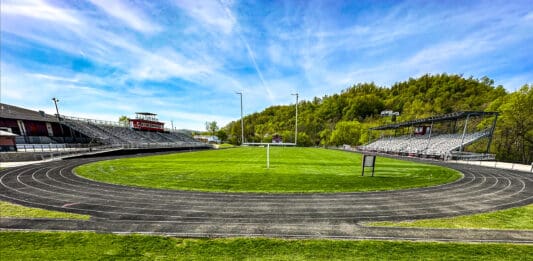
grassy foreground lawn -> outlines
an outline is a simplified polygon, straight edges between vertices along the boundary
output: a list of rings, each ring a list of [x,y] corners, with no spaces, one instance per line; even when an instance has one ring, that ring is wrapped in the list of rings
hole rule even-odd
[[[314,240],[249,239],[245,238],[233,239],[179,239],[166,237],[135,235],[121,235],[86,233],[50,233],[28,232],[0,232],[0,248],[2,259],[7,260],[26,260],[30,259],[47,260],[93,260],[97,259],[116,260],[260,260],[268,259],[273,260],[412,260],[416,259],[435,260],[531,260],[533,256],[533,245],[495,244],[478,244],[419,242]]]
[[[392,222],[376,222],[368,223],[365,225],[374,226],[405,227],[443,228],[451,228],[464,229],[468,228],[473,229],[508,229],[533,230],[533,205],[526,205],[528,206],[508,209],[494,212],[479,214],[446,218],[420,220],[414,221]]]
[[[361,177],[361,155],[347,152],[313,148],[270,147],[270,168],[266,169],[266,148],[252,147],[237,148],[172,154],[137,158],[122,159],[93,163],[75,168],[76,173],[86,178],[111,183],[156,188],[203,191],[236,192],[265,192],[276,193],[372,191],[401,189],[428,186],[451,182],[461,177],[458,172],[442,167],[377,157],[375,178],[367,174]]]
[[[14,218],[47,218],[70,219],[76,219],[87,220],[91,217],[89,215],[85,215],[69,213],[56,211],[52,211],[36,208],[27,207],[6,202],[0,200],[0,217],[7,218],[5,217]]]

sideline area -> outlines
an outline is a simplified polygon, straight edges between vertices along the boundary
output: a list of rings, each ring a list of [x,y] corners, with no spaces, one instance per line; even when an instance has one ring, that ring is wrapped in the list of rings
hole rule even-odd
[[[497,161],[465,161],[451,160],[446,162],[463,164],[472,165],[482,166],[486,167],[502,169],[517,170],[519,171],[533,173],[533,163],[530,165],[514,163],[505,162]],[[35,161],[13,162],[0,162],[0,169],[5,168],[9,168],[22,166],[34,164],[44,163],[54,161],[61,160],[61,158],[54,158],[50,159]]]
[[[27,165],[44,163],[48,162],[62,160],[59,158],[52,158],[54,159],[50,159],[35,161],[30,161],[12,162],[0,162],[0,169],[5,168],[10,168],[23,166]]]
[[[533,172],[533,163],[530,165],[521,164],[504,162],[490,161],[459,161],[451,160],[453,161],[448,161],[450,162],[461,163],[459,164],[475,165],[488,167],[501,169],[505,169],[516,170],[526,172]]]
[[[533,231],[523,230],[514,231],[502,230],[455,230],[371,227],[362,227],[356,223],[363,221],[396,221],[408,219],[438,218],[485,212],[530,204],[533,197],[533,176],[511,171],[454,163],[445,164],[463,173],[465,178],[453,183],[413,190],[386,191],[365,193],[301,194],[261,194],[207,193],[184,191],[156,190],[101,183],[76,177],[71,170],[80,165],[102,159],[91,158],[59,161],[2,171],[2,195],[11,198],[13,202],[24,202],[26,206],[91,215],[91,220],[0,219],[0,229],[13,230],[77,230],[122,233],[146,233],[187,237],[233,237],[242,236],[302,238],[359,239],[394,239],[399,240],[533,243]]]

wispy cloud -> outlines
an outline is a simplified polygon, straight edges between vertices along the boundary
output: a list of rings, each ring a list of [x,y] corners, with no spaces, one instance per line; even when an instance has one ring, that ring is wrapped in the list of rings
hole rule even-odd
[[[223,124],[239,117],[239,100],[233,91],[244,90],[245,113],[252,113],[274,104],[287,104],[295,102],[290,93],[298,91],[303,99],[335,93],[355,83],[372,81],[385,86],[427,73],[458,73],[476,77],[489,76],[510,90],[532,80],[532,53],[533,7],[526,1],[490,2],[474,1],[457,4],[446,2],[397,2],[390,4],[343,1],[326,2],[320,1],[245,2],[216,0],[188,1],[183,0],[159,1],[88,1],[2,0],[1,5],[1,101],[31,108],[51,108],[51,97],[56,96],[61,99],[61,107],[67,113],[114,119],[138,110],[154,111],[165,121],[174,120],[175,125],[201,129],[206,120],[216,120]]]
[[[135,30],[145,33],[151,33],[160,31],[161,27],[150,21],[150,18],[148,17],[139,10],[138,9],[126,4],[124,1],[120,0],[107,1],[103,0],[90,0],[90,2],[97,6],[106,13],[111,16],[121,21],[129,26]]]
[[[224,9],[223,4],[225,5],[228,3],[224,3],[218,0],[189,1],[185,0],[175,0],[176,5],[186,11],[189,16],[194,19],[200,22],[206,26],[212,26],[226,34],[232,33],[235,23],[235,21],[232,16],[227,16]]]
[[[35,18],[35,19],[46,20],[55,22],[60,23],[79,24],[78,19],[67,10],[62,8],[59,8],[49,4],[44,1],[40,0],[26,0],[16,1],[4,0],[1,5],[2,10],[1,11],[2,15],[14,15]]]
[[[68,78],[57,76],[44,74],[36,73],[29,73],[31,74],[27,74],[27,76],[45,80],[57,81],[62,82],[71,82],[73,83],[78,82],[78,79],[72,78]]]

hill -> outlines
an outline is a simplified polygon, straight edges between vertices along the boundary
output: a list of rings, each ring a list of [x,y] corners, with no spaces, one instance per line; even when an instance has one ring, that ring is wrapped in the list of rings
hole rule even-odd
[[[493,80],[487,77],[476,79],[472,77],[466,78],[461,75],[451,75],[445,74],[431,75],[427,74],[418,78],[411,78],[406,81],[396,83],[389,87],[379,86],[373,83],[358,83],[337,94],[316,97],[309,101],[303,100],[298,105],[299,114],[298,123],[298,142],[300,146],[338,145],[342,144],[361,145],[369,140],[367,128],[395,121],[401,121],[458,111],[474,110],[479,111],[496,111],[500,113],[491,151],[497,154],[497,159],[528,164],[533,160],[533,87],[527,84],[515,92],[509,94],[502,85],[495,86]],[[294,142],[295,105],[284,106],[272,106],[260,112],[249,115],[244,118],[245,140],[257,142],[262,141],[269,142],[274,134],[281,134],[286,142]],[[240,121],[236,120],[223,127],[231,143],[236,144],[240,142]],[[401,116],[382,118],[379,113],[383,110],[391,110],[399,112]]]

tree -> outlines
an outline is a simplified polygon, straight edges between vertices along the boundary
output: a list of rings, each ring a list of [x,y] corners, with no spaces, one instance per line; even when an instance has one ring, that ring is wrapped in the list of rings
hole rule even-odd
[[[498,105],[498,111],[502,114],[498,123],[496,133],[497,153],[503,160],[518,161],[524,164],[529,164],[533,159],[533,86],[524,85],[521,89],[505,97],[506,99],[493,102]]]
[[[220,129],[217,133],[217,136],[222,144],[224,142],[228,139],[228,135],[224,129]]]
[[[215,136],[216,131],[220,128],[217,126],[217,122],[215,121],[211,121],[213,122],[206,122],[205,125],[207,131],[213,136]]]
[[[357,121],[339,121],[336,125],[334,130],[331,135],[330,139],[332,144],[337,145],[347,144],[352,145],[359,145],[359,142],[361,134],[361,124]]]
[[[120,115],[118,122],[123,125],[126,125],[126,127],[129,123],[129,118],[127,116],[123,115],[121,117]]]
[[[374,83],[358,83],[347,88],[340,93],[300,101],[298,109],[298,143],[303,146],[309,139],[310,145],[326,145],[347,143],[353,145],[365,143],[378,137],[379,132],[371,132],[369,137],[368,128],[394,122],[391,118],[386,121],[378,114],[383,110],[391,110],[401,113],[396,118],[396,122],[461,111],[500,111],[491,148],[498,158],[510,161],[532,162],[533,158],[533,131],[530,126],[533,113],[528,109],[533,107],[530,103],[533,86],[515,93],[508,94],[502,86],[494,86],[494,80],[484,77],[479,79],[443,73],[435,75],[426,74],[418,78],[410,78],[405,81],[395,83],[389,87],[378,86]],[[286,142],[293,141],[295,123],[294,106],[284,105],[276,105],[244,117],[245,125],[244,140],[269,141],[274,133],[281,134]],[[241,142],[241,120],[234,120],[225,127],[230,143],[237,144]],[[346,122],[336,126],[340,121],[349,122],[355,121],[361,123],[359,139],[347,137],[340,130]],[[492,119],[480,126],[486,128],[492,125]]]

